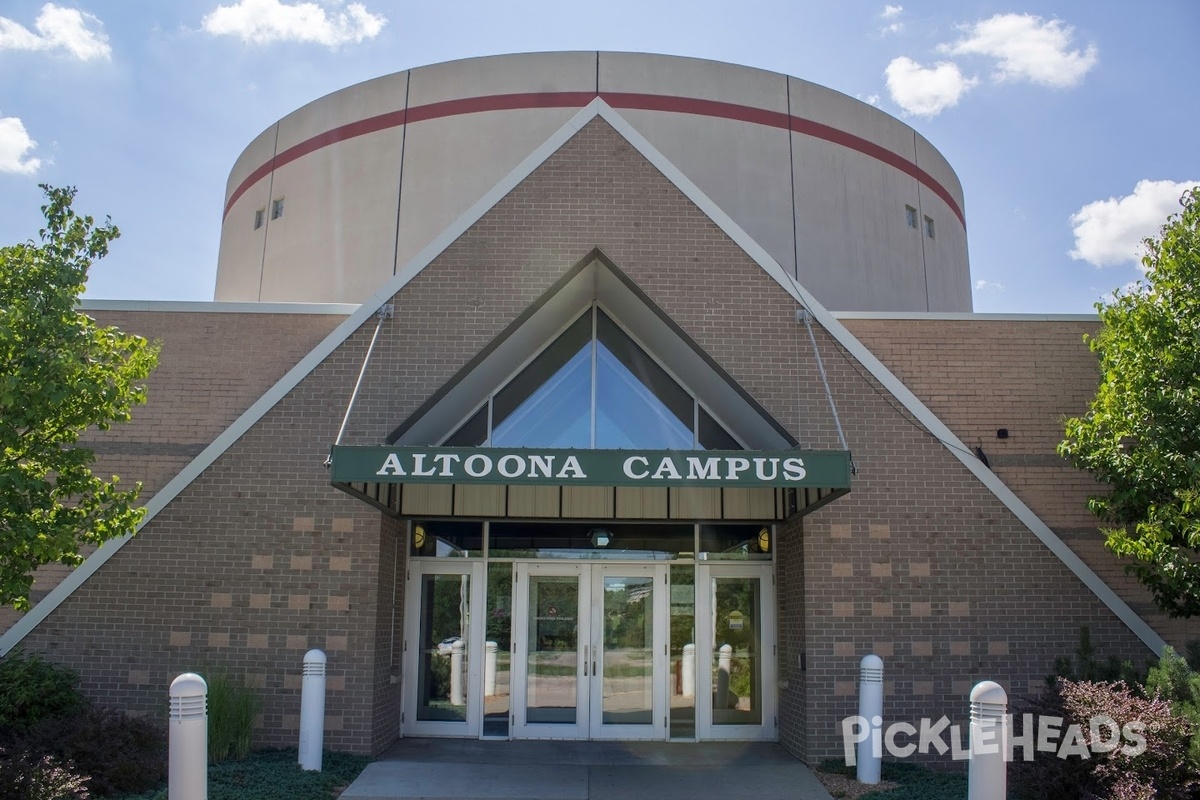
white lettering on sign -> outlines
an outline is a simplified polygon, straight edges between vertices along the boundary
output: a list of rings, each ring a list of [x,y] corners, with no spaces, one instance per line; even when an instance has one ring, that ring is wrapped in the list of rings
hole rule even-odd
[[[381,469],[375,473],[381,476],[390,475],[403,476],[407,475],[400,462],[398,456],[394,453],[389,453]]]
[[[623,465],[624,474],[631,479],[640,480],[646,478],[648,474],[648,459],[642,456],[633,456],[626,459]],[[640,463],[642,467],[641,471],[636,474],[633,470],[634,463]]]

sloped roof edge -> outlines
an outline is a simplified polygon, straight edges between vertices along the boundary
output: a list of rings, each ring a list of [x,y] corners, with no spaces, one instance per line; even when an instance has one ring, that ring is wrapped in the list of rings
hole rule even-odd
[[[1055,554],[1067,567],[1157,655],[1166,642],[1094,573],[1060,538],[993,473],[973,456],[955,434],[852,334],[711,199],[609,105],[596,97],[508,174],[422,250],[243,413],[149,501],[139,531],[374,314],[384,304],[592,119],[600,117],[615,129],[800,304],[856,359]],[[0,657],[6,654],[129,541],[133,533],[107,541],[0,638]]]

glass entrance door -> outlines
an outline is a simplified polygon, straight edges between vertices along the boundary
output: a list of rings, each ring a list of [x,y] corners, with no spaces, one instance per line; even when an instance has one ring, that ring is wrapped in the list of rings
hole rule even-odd
[[[696,610],[697,644],[696,660],[698,669],[696,714],[698,739],[772,739],[775,735],[775,710],[776,660],[773,574],[769,568],[753,564],[698,564],[696,574],[697,598]]]
[[[517,563],[514,582],[513,697],[513,736],[517,738],[664,738],[666,721],[666,566],[660,565]]]

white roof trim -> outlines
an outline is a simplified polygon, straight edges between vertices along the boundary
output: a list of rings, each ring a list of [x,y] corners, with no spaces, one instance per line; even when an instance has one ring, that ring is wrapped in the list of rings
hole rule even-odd
[[[258,302],[242,301],[187,301],[90,299],[85,297],[80,302],[78,308],[83,311],[122,311],[155,312],[251,313],[268,314],[301,314],[346,316],[358,309],[359,304],[337,303]]]
[[[151,499],[139,529],[145,525],[285,396],[396,293],[594,117],[602,117],[673,183],[822,325],[839,342],[1058,557],[1060,560],[1157,655],[1166,642],[1062,542],[1000,479],[973,456],[949,428],[828,311],[726,213],[602,99],[597,97],[533,152],[410,261],[274,385]],[[108,541],[0,638],[0,656],[6,654],[133,537],[128,535]]]
[[[1063,322],[1099,322],[1099,314],[1058,314],[947,312],[867,311],[832,311],[832,316],[840,320],[921,320],[944,321],[972,321]]]

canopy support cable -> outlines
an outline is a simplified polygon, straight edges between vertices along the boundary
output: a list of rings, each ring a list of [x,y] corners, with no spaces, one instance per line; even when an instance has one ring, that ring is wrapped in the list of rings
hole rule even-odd
[[[334,444],[340,445],[361,386],[369,362],[383,323],[393,315],[394,308],[393,304],[385,304],[378,309],[377,313],[378,321],[370,342],[352,392]],[[332,466],[332,455],[328,455],[324,463],[326,469]]]
[[[796,316],[797,320],[803,322],[807,330],[826,395],[831,411],[841,449],[848,452],[849,448],[845,436],[838,412],[812,326],[812,315],[806,308],[797,309]],[[851,474],[857,474],[857,469],[851,458]]]

